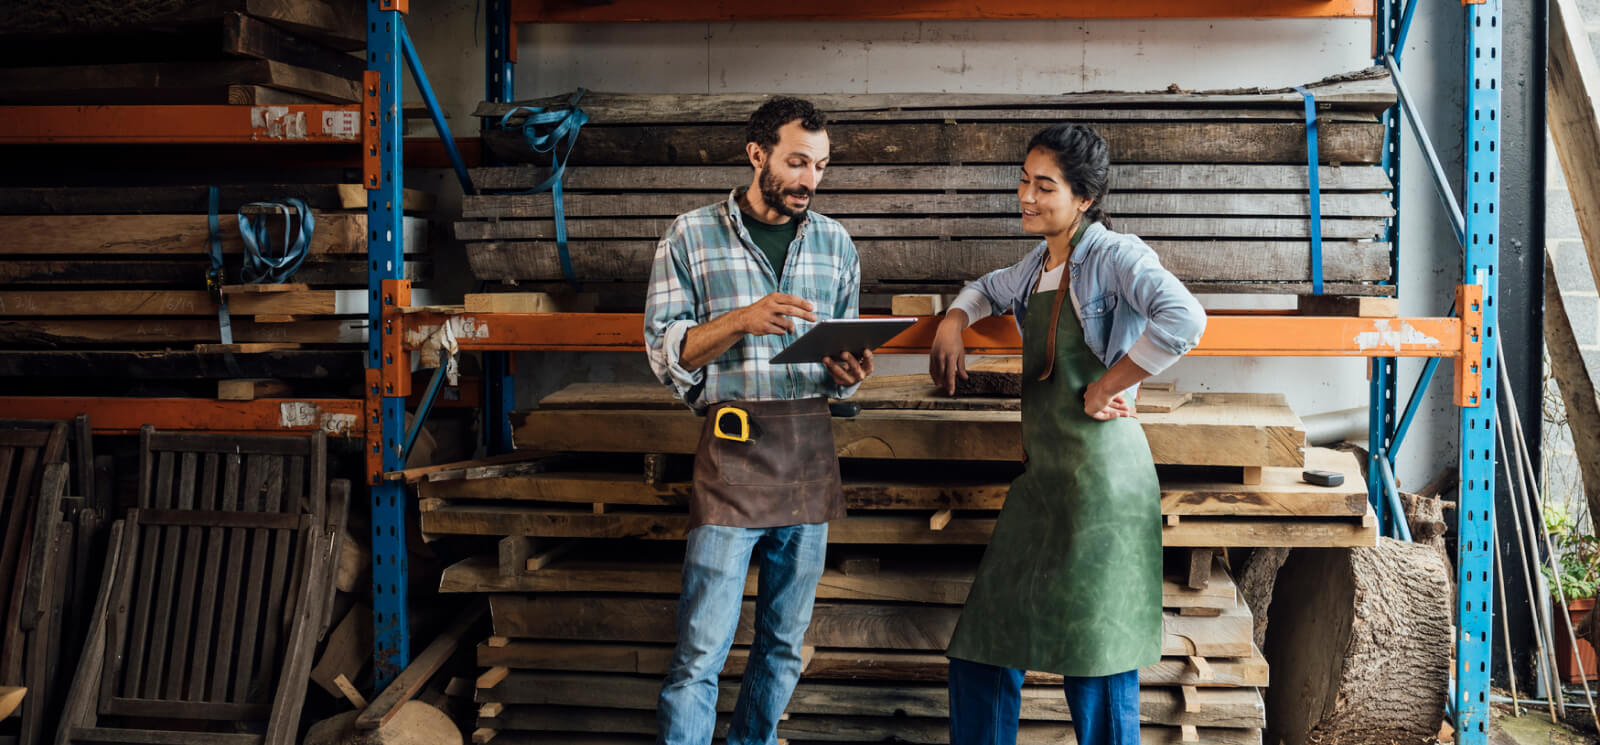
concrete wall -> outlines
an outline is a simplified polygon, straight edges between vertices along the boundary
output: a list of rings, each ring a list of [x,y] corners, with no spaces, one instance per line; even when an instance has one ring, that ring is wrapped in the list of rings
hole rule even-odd
[[[528,98],[566,93],[576,86],[616,92],[947,92],[1054,93],[1094,90],[1205,89],[1298,84],[1371,65],[1371,23],[1360,20],[1023,21],[521,26],[516,94]],[[1366,363],[1361,360],[1189,359],[1161,376],[1194,390],[1282,391],[1302,417],[1367,405]],[[1400,298],[1404,315],[1440,315],[1448,309],[1460,272],[1459,252],[1410,136],[1401,145],[1405,163]],[[1462,119],[1461,10],[1448,4],[1420,5],[1405,57],[1405,71],[1445,163],[1459,162]],[[420,5],[412,17],[410,28],[457,134],[475,135],[479,125],[467,115],[483,95],[482,31],[475,2]],[[1418,416],[1396,469],[1403,485],[1415,488],[1455,462],[1456,409],[1450,404],[1449,374],[1441,374]],[[640,356],[542,355],[523,359],[518,393],[524,405],[569,380],[646,380],[647,371]],[[1399,395],[1404,403],[1421,364],[1404,362]],[[1213,307],[1260,304],[1260,298],[1206,298]],[[892,371],[926,370],[923,359],[904,359],[887,366]],[[453,182],[426,175],[447,190]]]

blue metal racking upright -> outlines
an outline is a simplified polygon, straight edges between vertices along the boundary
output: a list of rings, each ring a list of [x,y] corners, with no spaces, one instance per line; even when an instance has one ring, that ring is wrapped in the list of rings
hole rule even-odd
[[[1488,741],[1490,666],[1492,655],[1492,615],[1494,544],[1496,391],[1498,378],[1496,345],[1500,214],[1500,185],[1499,180],[1502,59],[1502,0],[1467,5],[1465,134],[1464,284],[1480,288],[1482,297],[1458,299],[1458,304],[1481,302],[1482,322],[1477,336],[1476,359],[1468,357],[1468,364],[1481,371],[1481,391],[1475,391],[1478,406],[1460,408],[1457,592],[1457,647],[1455,707],[1458,736],[1462,745],[1484,745]]]
[[[384,325],[383,305],[401,300],[393,295],[393,282],[403,278],[403,121],[401,115],[404,18],[406,0],[368,0],[367,72],[364,84],[363,129],[364,183],[368,193],[369,322],[368,427],[377,429],[378,437],[368,437],[368,462],[382,460],[379,470],[368,469],[372,509],[371,541],[376,687],[380,689],[409,663],[410,654],[405,517],[406,503],[404,482],[386,481],[381,474],[404,469],[401,441],[405,431],[405,389],[394,380],[402,369],[409,375],[409,367],[384,346],[385,336],[397,333]]]

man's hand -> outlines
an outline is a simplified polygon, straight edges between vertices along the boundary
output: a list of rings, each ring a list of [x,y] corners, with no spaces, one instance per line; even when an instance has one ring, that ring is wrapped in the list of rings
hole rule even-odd
[[[1111,391],[1103,382],[1103,378],[1088,385],[1084,395],[1084,412],[1092,418],[1103,421],[1121,417],[1132,417],[1136,414],[1134,405],[1129,402],[1122,391]]]
[[[780,293],[772,293],[747,306],[736,309],[715,318],[707,323],[687,329],[679,356],[680,366],[687,370],[697,370],[710,363],[749,335],[766,335],[787,333],[794,329],[793,317],[816,321],[812,303],[796,296]]]
[[[959,310],[952,310],[940,324],[930,351],[929,370],[932,381],[938,388],[953,397],[957,379],[966,380],[968,376],[965,370],[965,353],[962,333],[965,327],[966,313]]]
[[[831,357],[823,357],[823,363],[830,374],[834,382],[841,386],[848,387],[861,382],[872,373],[874,365],[874,358],[871,350],[866,350],[859,360],[849,352],[844,352],[837,361]]]
[[[750,305],[732,312],[738,317],[738,328],[745,333],[760,336],[793,332],[795,326],[791,318],[800,318],[813,322],[817,321],[812,303],[796,296],[774,292]]]

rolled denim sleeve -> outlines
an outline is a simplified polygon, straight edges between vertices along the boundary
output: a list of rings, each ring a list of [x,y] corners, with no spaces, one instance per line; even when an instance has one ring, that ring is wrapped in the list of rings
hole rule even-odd
[[[839,319],[859,318],[860,268],[859,260],[853,242],[849,242],[848,251],[851,259],[848,263],[848,268],[841,276],[832,317]],[[831,389],[830,396],[836,399],[847,399],[854,395],[860,387],[860,383],[849,386],[841,386],[834,382],[824,366],[824,375],[828,377],[827,384]]]
[[[969,325],[989,315],[1000,315],[1014,307],[1028,294],[1037,278],[1035,274],[1040,264],[1035,255],[1047,249],[1041,246],[1017,263],[988,273],[965,286],[951,305],[951,309],[959,308],[967,313]]]
[[[694,388],[703,384],[705,377],[704,369],[687,370],[680,363],[680,354],[685,336],[689,329],[697,325],[695,292],[682,243],[674,239],[677,225],[658,244],[650,279],[644,315],[644,334],[649,364],[660,382],[670,386],[686,401]]]
[[[1129,236],[1123,250],[1117,252],[1117,269],[1122,297],[1147,319],[1145,330],[1129,350],[1128,355],[1141,368],[1153,375],[1164,371],[1198,344],[1206,326],[1206,314],[1199,302],[1176,277],[1162,266],[1154,250],[1136,238]]]

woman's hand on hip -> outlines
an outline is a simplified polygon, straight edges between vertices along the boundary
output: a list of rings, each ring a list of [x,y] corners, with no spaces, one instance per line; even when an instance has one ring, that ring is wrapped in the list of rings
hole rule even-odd
[[[1121,417],[1132,417],[1136,414],[1134,406],[1123,391],[1111,391],[1098,380],[1088,386],[1084,395],[1084,412],[1092,418],[1103,421]]]
[[[957,379],[966,380],[968,376],[965,369],[965,352],[962,334],[964,327],[965,314],[963,312],[960,319],[948,317],[941,322],[930,350],[929,372],[933,383],[949,395],[954,396]]]

